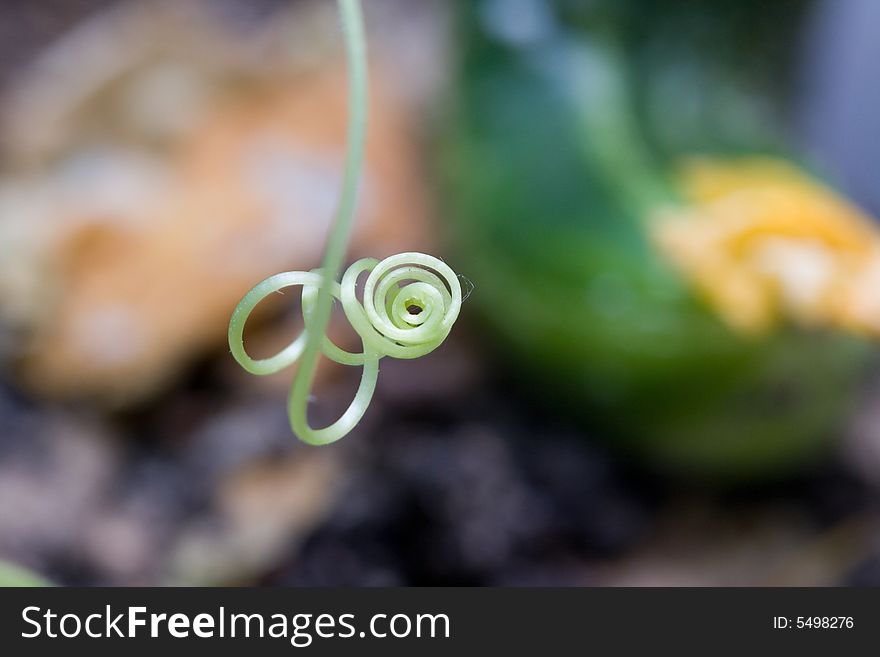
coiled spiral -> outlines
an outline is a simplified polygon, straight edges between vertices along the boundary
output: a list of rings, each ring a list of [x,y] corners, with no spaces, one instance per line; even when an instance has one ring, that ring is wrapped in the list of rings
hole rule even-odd
[[[305,415],[312,381],[298,369],[291,390],[288,407],[292,428],[302,441],[312,444],[329,444],[345,436],[360,421],[372,398],[378,377],[378,361],[385,356],[403,359],[417,358],[434,350],[445,340],[458,316],[462,301],[462,292],[458,277],[448,265],[433,256],[415,252],[393,255],[381,261],[371,258],[359,259],[345,271],[341,283],[332,280],[330,294],[341,302],[344,314],[362,341],[362,352],[354,353],[340,348],[324,334],[320,351],[334,362],[363,368],[359,387],[349,407],[336,422],[323,429],[312,429]],[[321,270],[282,272],[263,280],[245,295],[236,307],[230,321],[228,335],[230,349],[234,358],[248,372],[258,375],[272,374],[296,362],[305,350],[309,332],[314,330],[313,317],[323,278]],[[246,321],[256,306],[269,295],[284,288],[302,285],[303,332],[287,346],[270,358],[252,359],[244,348],[243,334]],[[364,286],[362,303],[356,296],[357,278],[364,272],[369,272]]]

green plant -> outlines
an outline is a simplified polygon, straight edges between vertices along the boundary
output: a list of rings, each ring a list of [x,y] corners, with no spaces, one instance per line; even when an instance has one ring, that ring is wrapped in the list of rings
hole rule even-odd
[[[298,271],[276,274],[259,283],[242,298],[232,314],[228,334],[232,355],[245,370],[258,375],[271,374],[299,361],[288,400],[288,413],[293,431],[304,442],[315,445],[332,443],[348,434],[361,419],[371,400],[378,377],[378,362],[382,357],[415,358],[429,353],[444,341],[459,313],[462,300],[461,288],[455,273],[440,259],[421,253],[401,253],[380,261],[370,258],[358,260],[345,272],[340,284],[338,279],[352,227],[364,156],[368,90],[365,35],[360,0],[338,0],[345,40],[349,78],[349,116],[346,154],[341,195],[321,268],[308,272]],[[302,285],[303,333],[273,357],[256,360],[248,356],[243,343],[243,330],[248,317],[261,300],[284,287]],[[307,405],[321,353],[337,363],[363,367],[359,388],[349,407],[336,422],[325,428],[315,429],[308,422]],[[334,298],[340,299],[346,317],[361,339],[364,350],[360,353],[346,352],[325,336]],[[356,297],[357,277],[368,271],[362,302]]]
[[[874,224],[805,170],[796,147],[786,141],[782,75],[771,74],[786,58],[780,50],[794,42],[790,3],[773,3],[781,20],[767,20],[766,7],[730,0],[716,3],[620,0],[579,3],[562,0],[542,2],[548,18],[531,38],[505,32],[508,21],[487,19],[481,3],[459,0],[455,74],[440,145],[441,188],[456,256],[481,283],[481,303],[474,313],[491,339],[498,361],[532,393],[553,408],[581,420],[591,433],[657,469],[713,482],[781,477],[825,456],[853,404],[876,349],[866,337],[879,334],[874,289],[866,273],[880,266],[880,234]],[[817,275],[827,283],[804,286]]]
[[[0,560],[0,587],[42,587],[51,586],[51,583],[44,579],[39,575],[7,561]]]

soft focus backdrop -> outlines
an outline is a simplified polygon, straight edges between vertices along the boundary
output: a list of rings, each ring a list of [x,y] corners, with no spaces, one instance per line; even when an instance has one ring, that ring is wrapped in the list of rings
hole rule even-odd
[[[295,441],[284,408],[291,372],[256,379],[238,368],[225,346],[228,317],[243,293],[270,274],[318,265],[340,182],[346,114],[345,74],[335,3],[330,0],[203,1],[15,0],[3,4],[0,32],[0,580],[14,563],[59,584],[112,585],[880,585],[880,376],[875,365],[880,326],[880,4],[867,0],[752,2],[561,0],[365,0],[370,45],[371,111],[365,181],[349,259],[415,250],[438,254],[474,285],[453,332],[441,349],[417,361],[384,360],[376,398],[358,428],[339,444],[317,449]],[[253,354],[270,355],[302,328],[295,294],[267,302],[246,333]],[[358,383],[355,369],[325,363],[319,371],[311,417],[326,424],[345,408]],[[342,344],[356,336],[335,316],[330,330]]]

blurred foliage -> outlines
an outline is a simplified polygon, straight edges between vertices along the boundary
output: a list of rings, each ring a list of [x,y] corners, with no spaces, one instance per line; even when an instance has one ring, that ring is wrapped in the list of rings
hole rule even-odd
[[[640,116],[639,136],[660,158],[669,159],[683,154],[710,149],[727,153],[788,152],[788,113],[795,81],[792,73],[800,38],[800,30],[811,4],[810,0],[781,0],[771,3],[754,0],[719,0],[709,3],[692,0],[635,0],[588,2],[558,0],[558,18],[579,33],[607,45],[614,43],[627,55],[619,65],[624,68],[628,90],[632,95],[632,111]]]
[[[681,202],[669,166],[680,153],[791,152],[778,119],[784,116],[786,97],[780,76],[805,2],[760,3],[720,2],[525,3],[459,2],[460,56],[450,115],[443,137],[442,167],[462,268],[475,282],[474,304],[512,361],[539,377],[541,394],[565,404],[661,467],[715,479],[776,476],[818,455],[849,405],[868,350],[862,339],[836,331],[786,327],[760,336],[738,335],[719,319],[653,248],[646,232],[658,208]],[[532,14],[515,14],[509,4],[528,4]]]
[[[38,575],[19,566],[0,560],[0,587],[39,587],[50,586],[50,583]]]

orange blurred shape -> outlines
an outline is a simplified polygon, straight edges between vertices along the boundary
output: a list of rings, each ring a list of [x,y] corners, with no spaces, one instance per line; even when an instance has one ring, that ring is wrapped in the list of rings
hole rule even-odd
[[[880,234],[872,221],[840,196],[788,163],[768,158],[750,158],[730,161],[700,158],[688,162],[682,169],[681,182],[689,206],[664,212],[653,225],[654,238],[666,255],[731,326],[748,333],[766,331],[779,322],[789,320],[805,326],[829,326],[880,336],[880,297],[875,293],[880,283]]]
[[[39,311],[29,328],[32,339],[21,362],[22,379],[37,393],[64,398],[88,398],[114,405],[129,403],[157,391],[193,359],[224,344],[229,316],[240,297],[262,278],[283,270],[313,268],[319,264],[341,177],[347,110],[345,71],[338,58],[325,58],[321,64],[286,71],[273,76],[262,69],[251,80],[238,69],[225,80],[213,70],[201,80],[207,89],[193,105],[198,118],[179,123],[160,144],[116,134],[118,126],[108,119],[105,135],[92,119],[67,123],[71,147],[30,172],[46,197],[69,198],[69,175],[59,184],[55,169],[69,167],[76,157],[101,161],[95,191],[73,203],[52,203],[44,221],[52,227],[42,244],[44,288]],[[426,196],[409,111],[393,93],[391,75],[375,62],[372,68],[371,118],[366,171],[350,257],[383,256],[396,251],[429,248]],[[148,103],[150,94],[168,93],[169,86],[136,84],[131,79],[156,78],[156,70],[187,70],[186,79],[199,80],[199,65],[170,63],[166,45],[157,45],[162,61],[158,65],[152,52],[123,74],[88,90],[86,101],[108,113],[132,111],[132,88],[137,102]],[[93,200],[120,189],[121,203]],[[125,195],[128,173],[142,193]],[[296,293],[278,297],[295,308]],[[140,157],[148,174],[135,171]]]

